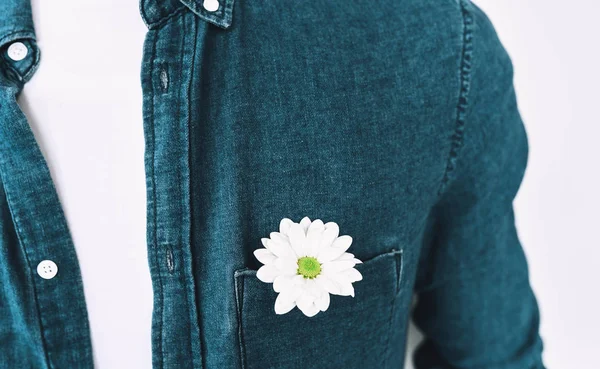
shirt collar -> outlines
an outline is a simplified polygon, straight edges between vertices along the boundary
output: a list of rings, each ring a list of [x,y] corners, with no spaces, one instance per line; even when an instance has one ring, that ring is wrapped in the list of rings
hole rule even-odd
[[[203,20],[224,29],[228,28],[232,25],[233,16],[234,0],[140,0],[140,12],[144,21],[149,28],[153,29],[161,26],[167,19],[181,11],[191,11]],[[215,1],[218,1],[218,7],[213,11],[213,7],[207,5],[215,5]]]
[[[0,3],[0,69],[2,69],[3,75],[22,83],[26,82],[31,78],[37,67],[40,54],[37,46],[33,22],[30,0],[2,0]],[[7,51],[9,46],[17,41],[22,43],[27,46],[28,54],[25,59],[16,61],[10,59]]]

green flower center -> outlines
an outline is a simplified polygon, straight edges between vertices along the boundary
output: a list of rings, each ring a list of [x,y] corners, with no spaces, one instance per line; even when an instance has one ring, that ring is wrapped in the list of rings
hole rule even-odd
[[[313,257],[305,257],[299,258],[297,264],[298,266],[297,273],[305,278],[312,279],[316,277],[320,274],[321,270],[321,265],[317,259]]]

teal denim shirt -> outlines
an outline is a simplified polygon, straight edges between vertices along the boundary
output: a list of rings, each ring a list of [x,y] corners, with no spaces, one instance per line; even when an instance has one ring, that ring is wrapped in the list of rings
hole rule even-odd
[[[219,9],[209,13],[199,0],[141,0],[140,12],[148,27],[141,70],[143,92],[147,187],[147,237],[154,296],[152,336],[154,368],[254,369],[401,368],[404,362],[408,321],[411,317],[426,337],[413,356],[418,369],[542,369],[538,308],[529,283],[527,263],[515,229],[512,203],[525,171],[528,145],[516,103],[511,62],[486,16],[468,0],[321,0],[271,1],[219,0]],[[82,281],[73,243],[45,161],[16,98],[39,64],[29,0],[3,0],[0,9],[0,367],[26,369],[93,368],[93,360]],[[281,316],[274,313],[274,288],[255,277],[260,264],[252,254],[285,217],[297,222],[305,216],[338,223],[342,233],[353,236],[352,252],[365,263],[357,266],[364,279],[355,283],[355,298],[332,296],[329,309],[309,319],[297,309]],[[55,278],[43,280],[35,270],[41,260],[53,260],[60,270]],[[30,50],[26,58],[17,62],[7,55],[7,47],[18,40]]]

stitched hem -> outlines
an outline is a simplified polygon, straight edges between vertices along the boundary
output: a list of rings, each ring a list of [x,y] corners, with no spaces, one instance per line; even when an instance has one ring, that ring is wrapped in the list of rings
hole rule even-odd
[[[451,176],[455,169],[460,149],[462,147],[465,125],[465,121],[468,104],[468,98],[471,82],[472,57],[473,51],[472,39],[473,27],[473,17],[468,9],[469,3],[467,0],[460,0],[460,6],[463,23],[463,39],[461,57],[461,63],[459,71],[460,77],[460,89],[456,112],[456,122],[455,131],[452,137],[452,143],[445,172],[437,195],[441,195],[450,180]]]

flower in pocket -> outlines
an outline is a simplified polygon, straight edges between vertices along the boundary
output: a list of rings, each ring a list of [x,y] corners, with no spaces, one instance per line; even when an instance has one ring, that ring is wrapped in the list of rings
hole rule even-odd
[[[281,219],[279,232],[272,232],[269,237],[261,240],[264,247],[254,251],[254,255],[263,265],[257,272],[257,278],[266,283],[273,283],[273,288],[278,294],[274,307],[276,314],[284,314],[290,311],[296,306],[309,318],[321,311],[326,311],[330,303],[330,294],[355,297],[352,283],[362,280],[362,275],[353,267],[362,262],[350,253],[346,252],[352,243],[352,238],[347,235],[339,236],[339,226],[334,222],[323,223],[320,219],[312,221],[306,216],[298,224],[287,218]]]

